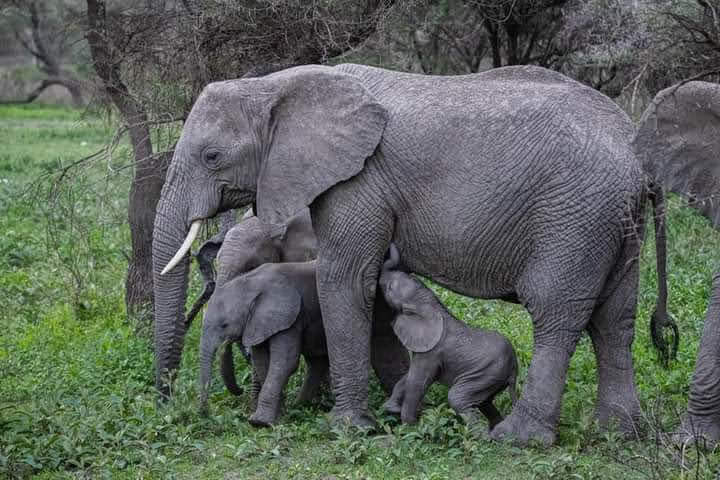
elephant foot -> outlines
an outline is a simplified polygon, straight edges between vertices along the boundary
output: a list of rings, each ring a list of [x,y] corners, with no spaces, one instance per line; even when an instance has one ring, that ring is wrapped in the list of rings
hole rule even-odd
[[[608,430],[612,427],[617,427],[618,431],[624,435],[627,439],[638,439],[644,435],[644,423],[639,404],[636,397],[623,402],[615,402],[612,406],[602,402],[596,403],[595,418],[602,429]]]
[[[266,412],[255,411],[255,412],[248,420],[250,424],[256,427],[268,427],[272,426],[275,422],[276,416]]]
[[[480,419],[479,410],[472,408],[470,408],[457,413],[467,426],[472,426],[480,423]]]
[[[385,412],[389,414],[399,416],[401,413],[402,406],[396,401],[392,399],[388,399],[383,405],[382,407]]]
[[[556,437],[554,428],[545,422],[542,422],[533,416],[524,408],[517,408],[521,405],[518,403],[509,415],[492,429],[489,434],[492,440],[503,442],[509,442],[519,446],[527,446],[532,443],[536,443],[545,446],[550,446],[554,444]]]
[[[698,416],[687,413],[684,417],[680,426],[677,431],[673,433],[672,437],[673,443],[682,448],[691,447],[697,444],[701,448],[709,450],[713,449],[720,441],[720,419],[717,415],[709,416]]]
[[[477,439],[486,441],[490,439],[489,433],[493,430],[490,426],[485,424],[481,419],[480,412],[476,409],[472,408],[458,413],[458,414],[467,427],[471,435]]]
[[[375,420],[369,412],[365,410],[338,410],[334,407],[331,413],[331,423],[335,426],[345,427],[349,426],[365,431],[377,429],[377,424]]]

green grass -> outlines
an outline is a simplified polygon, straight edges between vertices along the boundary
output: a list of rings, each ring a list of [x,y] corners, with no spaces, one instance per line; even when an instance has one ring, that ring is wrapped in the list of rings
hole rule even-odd
[[[384,398],[376,383],[371,384],[371,402],[381,426],[378,435],[365,436],[332,429],[322,408],[297,408],[291,403],[277,428],[260,430],[248,426],[249,399],[231,397],[216,378],[212,388],[210,418],[200,418],[196,412],[197,347],[200,321],[190,330],[173,401],[159,409],[154,402],[151,340],[137,335],[124,316],[123,287],[129,238],[125,218],[129,171],[116,169],[128,158],[123,146],[108,161],[106,157],[72,171],[72,181],[55,190],[35,180],[102,148],[113,133],[101,120],[56,107],[0,107],[0,300],[5,313],[0,332],[0,476],[48,478],[195,478],[220,479],[315,478],[430,479],[497,478],[516,479],[695,478],[695,472],[680,469],[671,449],[655,446],[653,434],[641,441],[628,442],[596,428],[592,420],[596,385],[594,356],[587,337],[581,341],[571,363],[556,447],[520,449],[475,439],[447,406],[444,387],[434,385],[428,396],[426,409],[418,426],[402,426],[378,410]],[[668,371],[659,367],[648,337],[648,322],[655,298],[654,247],[650,239],[641,258],[641,291],[634,353],[640,397],[649,419],[668,431],[677,425],[685,404],[709,291],[710,275],[719,262],[720,236],[676,198],[670,204],[669,223],[671,309],[681,326],[682,340],[678,359]],[[499,330],[510,338],[518,353],[522,372],[526,372],[532,349],[531,320],[522,308],[501,302],[468,299],[437,288],[441,298],[455,314],[471,324]],[[702,455],[698,478],[713,478],[720,462],[717,452]],[[498,400],[503,413],[511,408],[505,393]],[[249,374],[244,365],[237,373],[247,386]],[[296,374],[289,387],[289,398],[300,382]],[[685,461],[691,466],[697,455],[690,451]],[[196,293],[200,282],[193,276],[192,290]]]

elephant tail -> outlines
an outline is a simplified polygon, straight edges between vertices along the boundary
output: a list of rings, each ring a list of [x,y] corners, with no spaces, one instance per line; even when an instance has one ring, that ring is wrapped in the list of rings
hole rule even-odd
[[[658,297],[655,310],[651,318],[650,327],[651,336],[654,347],[659,351],[662,364],[667,367],[670,360],[675,360],[678,348],[680,336],[676,322],[668,312],[667,305],[668,294],[666,265],[667,261],[665,211],[665,204],[664,193],[661,185],[653,182],[649,186],[649,196],[653,206],[656,250],[656,264],[658,288]],[[664,328],[670,328],[672,332],[672,339],[666,339],[664,332]]]
[[[220,367],[221,375],[225,385],[229,392],[237,396],[242,395],[242,389],[238,386],[235,373],[234,362],[232,347],[232,343],[230,342],[226,344],[221,356]]]

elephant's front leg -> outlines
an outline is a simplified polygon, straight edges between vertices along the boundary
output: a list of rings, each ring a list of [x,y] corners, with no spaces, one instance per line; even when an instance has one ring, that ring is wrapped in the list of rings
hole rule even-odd
[[[706,314],[705,321],[690,390],[688,409],[677,437],[677,441],[684,442],[692,441],[695,436],[699,439],[704,438],[710,448],[720,440],[720,271],[714,274],[711,296]]]
[[[390,394],[398,381],[407,373],[410,363],[409,354],[395,334],[392,328],[392,324],[395,314],[385,300],[382,294],[378,294],[375,299],[371,346],[371,363],[379,381],[386,393]]]
[[[407,424],[413,424],[417,422],[420,409],[426,392],[432,382],[435,375],[434,366],[429,364],[429,362],[422,362],[414,360],[411,364],[407,375],[403,380],[404,394],[401,409],[401,422]]]
[[[392,393],[390,397],[383,405],[383,409],[384,411],[393,415],[400,415],[405,394],[405,383],[407,379],[407,375],[404,375],[395,385],[393,389]]]
[[[337,187],[311,205],[312,223],[318,238],[317,287],[327,342],[333,392],[335,396],[335,404],[332,413],[335,420],[363,428],[374,427],[375,422],[368,410],[368,384],[370,361],[370,344],[372,325],[372,313],[380,267],[392,235],[392,214],[385,215],[381,208],[363,201],[367,195],[356,192],[350,184]]]
[[[267,376],[269,365],[269,355],[268,344],[266,341],[265,343],[252,347],[252,365],[253,369],[252,374],[251,407],[253,411],[257,408],[259,394]]]
[[[251,424],[257,426],[271,426],[277,418],[282,407],[283,392],[290,376],[298,367],[300,352],[300,336],[296,325],[289,329],[278,333],[269,339],[269,362],[266,376],[258,397],[257,407],[254,414],[248,419]]]
[[[357,291],[357,285],[337,282],[323,278],[328,268],[318,263],[318,289],[326,334],[335,404],[332,411],[333,417],[337,420],[361,427],[373,427],[375,423],[368,411],[367,402],[370,361],[371,311],[363,305],[362,291]]]

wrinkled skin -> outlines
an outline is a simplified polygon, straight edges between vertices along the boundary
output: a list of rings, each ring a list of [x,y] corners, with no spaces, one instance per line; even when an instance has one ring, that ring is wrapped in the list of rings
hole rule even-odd
[[[265,263],[294,262],[304,262],[316,258],[317,244],[308,209],[304,209],[286,222],[283,234],[272,237],[271,227],[260,222],[257,217],[247,214],[243,217],[242,221],[229,230],[222,238],[218,235],[205,242],[198,252],[196,257],[205,281],[205,287],[203,293],[193,306],[187,317],[186,328],[188,328],[193,319],[213,292],[216,284],[221,285]],[[382,387],[389,394],[400,377],[407,371],[409,360],[390,327],[391,313],[382,300],[378,299],[374,311],[372,364]],[[232,344],[228,344],[222,354],[221,373],[230,392],[239,396],[242,392],[237,383],[232,366]],[[212,263],[216,256],[218,265],[217,278],[213,274]],[[248,361],[250,352],[241,347],[242,353]]]
[[[644,233],[646,179],[631,148],[635,125],[610,99],[558,73],[536,67],[506,67],[477,74],[447,77],[409,74],[356,65],[294,67],[261,78],[212,83],[204,89],[186,120],[158,207],[153,250],[156,295],[182,287],[187,270],[180,243],[196,222],[255,200],[260,220],[271,225],[282,224],[303,205],[309,206],[318,244],[317,285],[328,346],[335,402],[333,417],[358,426],[373,426],[367,403],[373,305],[382,261],[391,240],[398,245],[407,268],[464,295],[521,302],[531,314],[534,328],[534,351],[523,393],[511,412],[490,434],[494,437],[553,444],[569,360],[584,329],[590,333],[598,361],[597,417],[605,424],[614,416],[627,432],[640,414],[631,355],[635,321],[639,255]],[[176,315],[156,304],[156,364],[162,389],[162,374],[177,367],[184,331],[176,329]],[[178,249],[179,264],[169,262]]]
[[[665,89],[657,95],[642,117],[634,146],[644,167],[652,176],[655,181],[671,191],[683,195],[692,207],[708,218],[716,229],[720,226],[720,85],[696,81]],[[694,438],[704,439],[710,447],[720,442],[720,272],[715,272],[712,281],[712,291],[708,306],[690,390],[688,408],[675,439],[682,444],[692,442]]]
[[[399,414],[403,423],[416,424],[420,407],[426,391],[435,380],[449,387],[448,400],[451,407],[468,423],[475,423],[477,408],[487,418],[490,431],[503,419],[493,403],[494,396],[508,388],[513,402],[516,400],[517,359],[511,343],[497,332],[469,327],[452,316],[438,299],[430,290],[408,274],[394,269],[398,261],[398,251],[391,243],[391,257],[384,265],[378,282],[386,301],[397,314],[393,326],[403,345],[413,353],[409,372],[396,385],[390,398],[383,407],[388,413]]]
[[[317,253],[317,243],[312,227],[309,212],[306,208],[294,216],[286,223],[283,233],[275,238],[271,237],[271,228],[260,222],[250,208],[236,225],[228,225],[227,211],[223,213],[223,221],[219,232],[203,243],[195,256],[204,282],[203,291],[185,317],[185,332],[191,325],[193,320],[213,294],[216,284],[222,285],[232,279],[266,263],[287,262],[302,262],[314,259]],[[231,342],[222,353],[221,374],[229,391],[235,395],[241,395],[242,391],[237,382],[232,364],[233,356]],[[249,361],[250,351],[240,346],[245,359]],[[218,261],[217,279],[213,263],[217,257]],[[179,301],[180,306],[185,304],[185,291]],[[159,298],[157,302],[162,303],[165,298]]]
[[[222,284],[265,263],[290,262],[302,262],[314,259],[317,253],[317,245],[308,210],[304,210],[294,216],[287,222],[284,233],[280,236],[272,238],[270,228],[262,223],[248,210],[239,223],[219,233],[203,243],[195,256],[204,282],[204,290],[194,303],[186,318],[185,330],[189,328],[194,318],[211,296],[217,283]],[[218,257],[218,274],[216,278],[213,262]],[[241,349],[247,358],[248,353]]]
[[[307,362],[308,372],[298,398],[298,402],[305,403],[315,398],[328,373],[327,351],[315,282],[315,262],[266,264],[218,287],[211,298],[204,318],[200,354],[201,361],[200,384],[201,412],[207,412],[208,389],[214,355],[220,345],[226,342],[241,342],[245,348],[252,348],[253,384],[253,404],[257,407],[248,421],[255,426],[270,426],[276,421],[282,406],[283,391],[291,374],[297,369],[301,353]]]
[[[214,290],[216,283],[216,274],[214,266],[214,262],[223,243],[229,231],[241,223],[254,216],[253,209],[247,209],[240,222],[235,222],[234,210],[227,211],[217,216],[221,218],[219,231],[203,243],[195,255],[198,268],[203,279],[203,291],[193,304],[186,316],[185,330],[189,329],[195,317],[208,301]],[[260,249],[253,248],[248,252],[243,252],[237,261],[239,268],[244,272],[266,262],[255,257],[255,251]],[[311,253],[316,256],[316,248]],[[310,226],[310,234],[314,237]],[[185,304],[185,298],[181,302]]]

